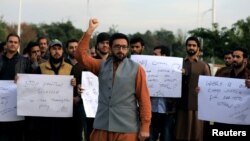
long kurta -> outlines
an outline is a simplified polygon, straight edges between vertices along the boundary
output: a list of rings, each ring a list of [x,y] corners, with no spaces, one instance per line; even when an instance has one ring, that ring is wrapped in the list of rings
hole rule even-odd
[[[200,61],[196,58],[192,61],[187,58],[186,58],[183,63],[183,67],[185,70],[185,74],[183,75],[182,86],[182,96],[177,105],[177,109],[176,130],[176,138],[177,140],[196,141],[202,141],[203,139],[203,121],[199,120],[198,119],[197,109],[198,107],[198,96],[196,92],[195,93],[195,88],[198,87],[198,83],[199,75],[210,75],[210,71],[208,66],[205,62]]]
[[[147,86],[146,79],[146,77],[144,69],[139,65],[138,68],[136,75],[135,84],[135,93],[138,103],[140,116],[138,117],[140,120],[140,124],[139,131],[149,133],[149,129],[151,117],[151,107],[149,93]],[[88,48],[91,35],[85,33],[84,37],[82,39],[79,44],[79,46],[76,52],[75,56],[78,61],[83,64],[84,67],[95,74],[98,75],[101,69],[102,60],[95,59],[88,55]],[[131,137],[131,138],[128,139],[137,140],[137,132],[129,132],[123,133],[114,131],[110,132],[109,130],[99,130],[95,129],[93,135],[92,139],[95,140],[109,140],[109,141],[123,138],[122,141],[123,140],[128,140],[124,138],[124,133]],[[113,63],[113,80],[109,81],[114,81],[116,71],[119,66],[119,64]],[[100,119],[94,119],[97,120],[102,120]],[[115,82],[118,83],[120,82]],[[95,133],[98,132],[100,133]]]

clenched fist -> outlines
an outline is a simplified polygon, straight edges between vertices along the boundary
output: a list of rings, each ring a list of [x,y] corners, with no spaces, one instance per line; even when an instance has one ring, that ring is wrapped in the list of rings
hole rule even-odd
[[[98,20],[94,18],[95,19],[90,19],[89,22],[89,28],[93,30],[99,25],[99,24]]]

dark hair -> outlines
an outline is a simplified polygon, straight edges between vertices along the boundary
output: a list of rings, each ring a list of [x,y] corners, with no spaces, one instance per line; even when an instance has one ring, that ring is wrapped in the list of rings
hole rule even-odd
[[[233,53],[235,51],[239,51],[243,52],[243,58],[248,58],[248,52],[246,48],[240,47],[235,47],[237,48],[233,49]]]
[[[157,46],[156,45],[153,49],[153,50],[160,49],[161,49],[161,45]]]
[[[97,37],[96,42],[96,46],[97,48],[97,44],[103,41],[109,41],[110,39],[110,35],[109,34],[105,32],[102,32],[98,34]]]
[[[163,45],[159,45],[159,46],[154,47],[154,49],[152,50],[161,49],[161,55],[171,56],[170,55],[170,51],[168,46]]]
[[[37,39],[37,43],[39,43],[41,41],[39,40],[46,39],[48,45],[48,39],[44,36],[42,36]]]
[[[109,44],[111,48],[113,44],[113,42],[114,40],[119,39],[125,39],[129,45],[129,40],[127,36],[125,34],[121,33],[115,33],[110,37]]]
[[[188,42],[191,41],[195,41],[197,44],[198,48],[200,48],[200,42],[197,37],[192,36],[188,38],[187,39],[185,44],[187,47]]]
[[[11,33],[7,36],[6,41],[7,43],[9,39],[9,38],[13,36],[18,38],[19,44],[21,41],[19,35],[15,33]]]
[[[23,55],[28,53],[30,56],[30,52],[29,52],[27,47],[25,48],[24,48],[22,53]]]
[[[165,46],[162,46],[161,50],[161,54],[164,55],[165,53],[166,56],[170,56],[170,52],[169,47]]]
[[[3,52],[4,51],[4,47],[6,44],[6,42],[1,42],[0,45],[0,52]]]
[[[69,43],[76,42],[78,43],[78,40],[74,39],[71,39],[67,41],[66,44],[66,48],[68,48]]]
[[[32,41],[30,41],[27,45],[25,49],[23,50],[23,54],[28,53],[30,56],[31,54],[31,49],[36,46],[40,47],[38,46],[40,45],[36,42]]]
[[[226,50],[225,52],[224,50],[223,56],[228,55],[232,55],[233,53],[233,51],[231,50]]]
[[[134,44],[135,43],[140,42],[143,47],[144,45],[145,44],[143,39],[142,38],[138,36],[135,36],[130,39],[130,44]]]

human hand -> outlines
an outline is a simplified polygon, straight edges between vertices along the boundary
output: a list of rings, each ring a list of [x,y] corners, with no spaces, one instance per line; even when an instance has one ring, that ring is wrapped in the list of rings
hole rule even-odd
[[[140,131],[138,136],[139,140],[140,141],[145,141],[148,137],[149,139],[149,133]]]
[[[200,91],[200,87],[198,85],[195,89],[195,93],[198,95]]]
[[[38,62],[38,55],[35,53],[31,53],[31,57],[30,57],[32,62],[35,63],[33,62]]]
[[[249,88],[250,88],[250,79],[246,79],[245,82],[246,87]]]
[[[84,88],[81,87],[81,84],[78,84],[77,87],[77,92],[80,96],[81,95],[84,89]]]
[[[76,85],[76,80],[77,79],[73,78],[71,80],[71,84],[74,88]]]
[[[19,77],[20,76],[16,75],[15,74],[14,83],[18,83],[17,82],[19,78]]]
[[[182,74],[183,76],[186,72],[184,68],[182,68],[181,70],[182,72]]]
[[[94,19],[90,19],[89,22],[89,27],[87,31],[89,34],[92,34],[95,29],[96,29],[99,24],[99,21],[97,19],[93,18]]]

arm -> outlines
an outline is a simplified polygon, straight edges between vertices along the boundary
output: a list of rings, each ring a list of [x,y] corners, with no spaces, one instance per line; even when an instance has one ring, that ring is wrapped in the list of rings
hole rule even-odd
[[[216,71],[215,76],[219,76],[221,74],[222,68],[220,68]]]
[[[140,66],[139,66],[136,78],[136,95],[138,100],[139,106],[140,119],[141,123],[140,122],[139,139],[142,140],[143,140],[149,137],[149,130],[151,118],[151,105],[149,93],[146,81],[146,75],[144,69]]]
[[[79,63],[80,63],[88,70],[89,70],[95,74],[99,74],[98,73],[100,69],[101,60],[95,59],[91,57],[88,53],[89,44],[91,36],[98,25],[98,23],[97,19],[90,19],[89,24],[89,26],[87,30],[83,36],[79,43],[79,45],[76,52],[75,53],[75,57]]]
[[[205,66],[204,73],[206,75],[211,76],[211,72],[209,67],[207,63]]]
[[[211,76],[211,72],[208,64],[206,64],[204,70],[204,75]],[[195,94],[199,94],[200,90],[200,88],[198,85],[195,89]]]

